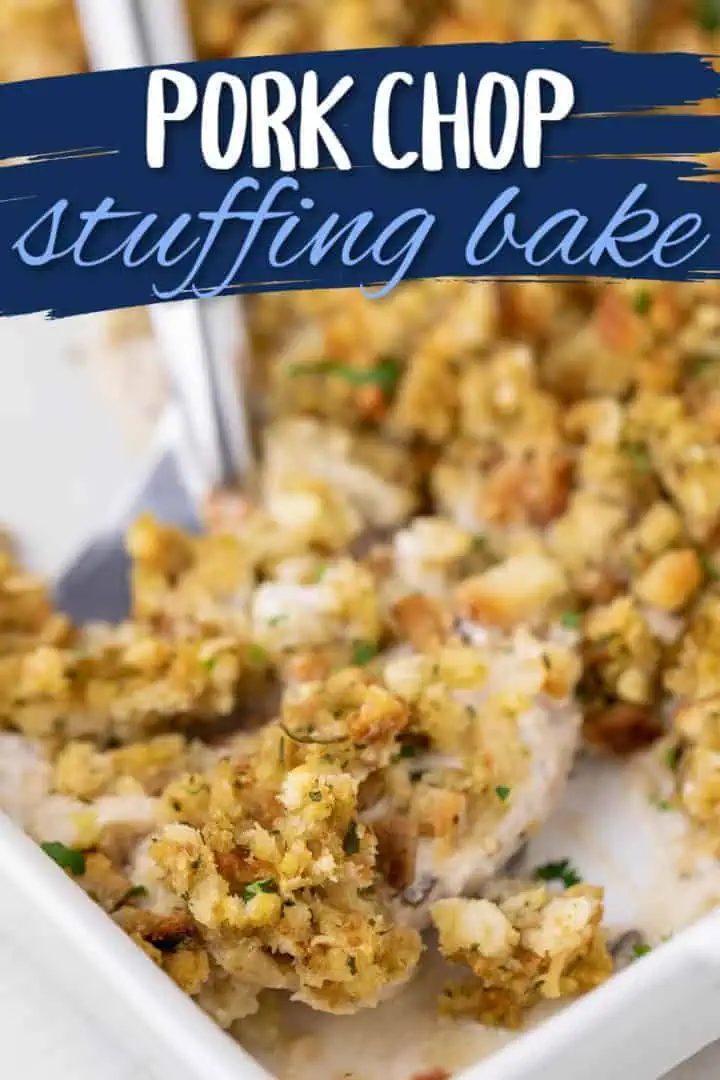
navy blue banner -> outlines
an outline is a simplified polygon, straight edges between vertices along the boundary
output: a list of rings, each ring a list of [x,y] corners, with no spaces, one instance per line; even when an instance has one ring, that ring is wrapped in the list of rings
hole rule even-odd
[[[720,151],[720,117],[677,109],[718,96],[718,77],[707,59],[687,54],[643,55],[618,53],[600,44],[553,42],[382,49],[239,60],[76,76],[0,86],[0,311],[6,316],[46,310],[56,316],[230,292],[361,286],[372,296],[384,296],[402,280],[423,277],[604,277],[684,280],[720,273],[720,214],[713,160],[697,160]]]

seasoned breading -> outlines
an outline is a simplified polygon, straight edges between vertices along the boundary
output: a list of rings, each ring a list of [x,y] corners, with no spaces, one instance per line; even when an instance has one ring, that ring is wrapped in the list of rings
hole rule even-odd
[[[34,738],[74,739],[83,737],[104,740],[110,737],[130,741],[151,731],[174,723],[209,722],[232,713],[239,701],[244,674],[251,676],[260,666],[249,642],[228,637],[172,640],[152,634],[139,624],[128,624],[85,633],[75,644],[64,648],[42,645],[18,655],[0,656],[0,723]]]
[[[528,1010],[541,1001],[585,993],[606,980],[612,972],[613,966],[601,926],[603,913],[602,890],[578,884],[559,895],[552,895],[543,884],[510,893],[497,903],[484,899],[450,899],[439,901],[432,908],[433,920],[438,931],[441,952],[452,961],[469,966],[476,980],[448,986],[441,1001],[441,1010],[449,1015],[470,1016],[484,1023],[514,1028],[521,1025]]]
[[[0,656],[26,651],[38,644],[59,645],[69,642],[73,636],[73,630],[69,620],[63,615],[53,611],[45,583],[39,578],[22,570],[15,561],[11,551],[0,533]]]
[[[374,888],[375,837],[357,818],[357,780],[333,764],[312,760],[286,772],[279,787],[267,787],[264,816],[257,817],[259,796],[248,773],[222,764],[207,780],[208,815],[204,827],[168,825],[150,849],[172,893],[184,904],[194,927],[217,968],[232,982],[247,988],[247,1010],[252,1011],[257,993],[265,987],[288,990],[297,999],[324,1011],[344,1013],[375,1004],[390,988],[408,979],[420,955],[421,945],[417,932],[393,925],[388,909]]]
[[[102,794],[121,794],[136,785],[146,794],[157,795],[164,789],[172,776],[186,770],[189,756],[186,740],[181,734],[160,735],[145,742],[132,744],[109,751],[99,751],[93,743],[80,740],[68,742],[61,750],[54,763],[52,786],[58,793],[85,800],[91,800]]]
[[[720,696],[712,695],[680,707],[673,717],[673,741],[666,757],[671,767],[671,774],[678,805],[698,828],[711,850],[720,852]]]
[[[162,525],[149,515],[143,515],[128,531],[127,546],[132,562],[133,617],[139,622],[146,622],[156,630],[172,628],[176,634],[191,634],[197,625],[206,633],[247,633],[246,607],[254,579],[253,553],[251,546],[230,533],[214,533],[196,537],[170,526]]]
[[[547,618],[553,604],[557,608],[568,592],[567,581],[560,565],[548,556],[528,553],[515,555],[477,577],[470,578],[461,583],[456,592],[458,607],[462,615],[483,625],[498,626],[505,629],[522,624],[536,623],[538,619]]]
[[[403,923],[424,923],[430,898],[466,887],[510,854],[540,807],[533,801],[533,753],[543,754],[542,776],[547,776],[552,728],[539,726],[536,746],[530,701],[547,683],[549,669],[539,653],[528,658],[522,682],[509,693],[499,668],[491,678],[493,651],[456,642],[431,651],[341,671],[324,681],[299,684],[285,690],[280,721],[241,741],[232,756],[209,771],[175,779],[162,795],[160,817],[169,822],[151,849],[167,888],[192,918],[205,949],[226,978],[254,988],[282,988],[316,1008],[343,1013],[376,1002],[387,989],[408,977],[419,956],[419,938]],[[245,1008],[254,1009],[255,997],[244,995]],[[554,661],[561,665],[563,650],[555,648]],[[573,756],[571,739],[565,768]]]

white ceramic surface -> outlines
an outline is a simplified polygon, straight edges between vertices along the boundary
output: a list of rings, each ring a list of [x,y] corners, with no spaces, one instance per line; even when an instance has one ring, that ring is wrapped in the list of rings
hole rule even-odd
[[[50,322],[40,315],[0,320],[0,526],[7,528],[21,541],[28,564],[52,573],[104,517],[141,465],[144,443],[130,439],[119,409],[112,410],[102,386],[84,360],[98,328],[92,317]]]
[[[168,1074],[155,1073],[139,1059],[136,1047],[127,1041],[114,1038],[106,1028],[98,1024],[96,1017],[83,1011],[74,999],[31,958],[15,938],[0,897],[0,1074],[8,1080],[154,1080],[177,1080]],[[720,1074],[720,1046],[703,1052],[671,1073],[666,1080],[712,1080]]]

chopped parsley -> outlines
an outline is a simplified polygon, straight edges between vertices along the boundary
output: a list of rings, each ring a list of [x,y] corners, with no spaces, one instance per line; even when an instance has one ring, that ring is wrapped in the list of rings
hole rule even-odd
[[[71,872],[75,876],[81,876],[85,873],[86,867],[86,862],[84,854],[59,842],[48,842],[40,845],[43,851],[60,867]]]
[[[400,747],[397,757],[399,759],[413,758],[421,752],[421,748],[415,745],[408,744]]]
[[[638,943],[633,946],[632,950],[634,958],[639,958],[644,956],[651,952],[652,950],[651,946],[645,943]]]
[[[320,563],[316,569],[311,583],[316,584],[320,583],[323,579],[328,569],[328,564],[324,562]]]
[[[692,377],[699,377],[714,365],[716,361],[715,358],[705,355],[700,355],[692,358],[689,364],[689,372]]]
[[[634,299],[633,306],[636,313],[641,316],[647,315],[652,307],[652,297],[650,293],[644,290],[637,293]]]
[[[682,748],[676,745],[669,748],[667,751],[665,758],[668,768],[674,772],[677,768],[682,756]]]
[[[249,649],[249,656],[251,663],[260,665],[266,663],[268,656],[266,650],[257,644],[252,644]]]
[[[273,628],[279,625],[289,616],[282,614],[271,617],[268,621],[268,625]]]
[[[356,666],[364,666],[377,656],[378,651],[377,646],[369,642],[358,641],[353,644],[352,663]]]
[[[572,610],[568,610],[561,613],[560,622],[563,627],[570,629],[575,629],[579,627],[581,619],[581,616],[579,612]]]
[[[245,887],[242,894],[243,900],[247,903],[261,893],[272,893],[277,892],[277,886],[275,882],[272,878],[264,878],[251,883]]]
[[[498,798],[501,802],[505,802],[511,794],[511,788],[507,786],[503,785],[499,785],[495,787],[495,792]]]
[[[698,23],[701,28],[709,32],[717,31],[720,27],[720,0],[696,0],[696,18]]]
[[[705,577],[710,581],[715,581],[720,580],[720,571],[710,562],[708,557],[703,553],[699,553],[699,558]]]
[[[356,387],[377,386],[387,398],[394,394],[402,371],[401,365],[395,358],[384,358],[369,368],[355,368],[331,359],[322,360],[307,364],[295,364],[290,367],[289,372],[290,376],[315,375],[328,375],[337,377]]]
[[[360,843],[357,830],[357,823],[351,822],[347,830],[343,839],[343,850],[347,856],[352,856],[358,853],[360,849]]]
[[[541,880],[548,881],[558,880],[562,881],[565,888],[569,888],[577,884],[581,883],[582,879],[569,858],[565,858],[556,862],[549,862],[537,867],[534,872],[534,877]]]
[[[310,800],[314,802],[318,802],[322,801],[322,792],[317,789],[310,791],[309,796]]]
[[[651,470],[652,466],[651,458],[647,447],[643,442],[635,441],[623,443],[622,448],[631,460],[635,469],[642,472],[647,472]]]
[[[143,898],[149,896],[148,889],[142,885],[134,885],[129,889],[123,900],[127,900],[135,898]]]
[[[213,656],[201,660],[200,663],[204,670],[208,673],[212,673],[217,664],[217,657]]]
[[[656,796],[652,796],[650,800],[653,806],[660,811],[664,812],[670,810],[671,806],[670,802],[666,799]]]

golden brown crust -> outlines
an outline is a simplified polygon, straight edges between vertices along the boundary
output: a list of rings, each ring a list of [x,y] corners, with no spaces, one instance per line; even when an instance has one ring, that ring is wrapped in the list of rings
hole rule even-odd
[[[625,703],[616,703],[605,707],[601,705],[589,708],[585,714],[584,734],[589,744],[594,747],[619,756],[625,756],[646,748],[659,739],[665,731],[664,725],[650,707]]]
[[[413,647],[420,651],[428,651],[436,648],[449,638],[451,627],[451,620],[448,610],[438,601],[421,594],[409,594],[397,601],[392,608],[392,617],[398,628],[401,638],[408,641]]]
[[[602,890],[582,885],[574,886],[554,897],[541,885],[524,889],[516,884],[501,901],[452,899],[438,902],[433,909],[433,918],[438,929],[440,949],[450,960],[468,965],[475,976],[474,981],[448,986],[441,1001],[441,1011],[453,1016],[470,1016],[483,1023],[514,1028],[521,1026],[529,1009],[542,1000],[577,995],[591,990],[609,977],[613,967],[601,926],[603,912]]]

